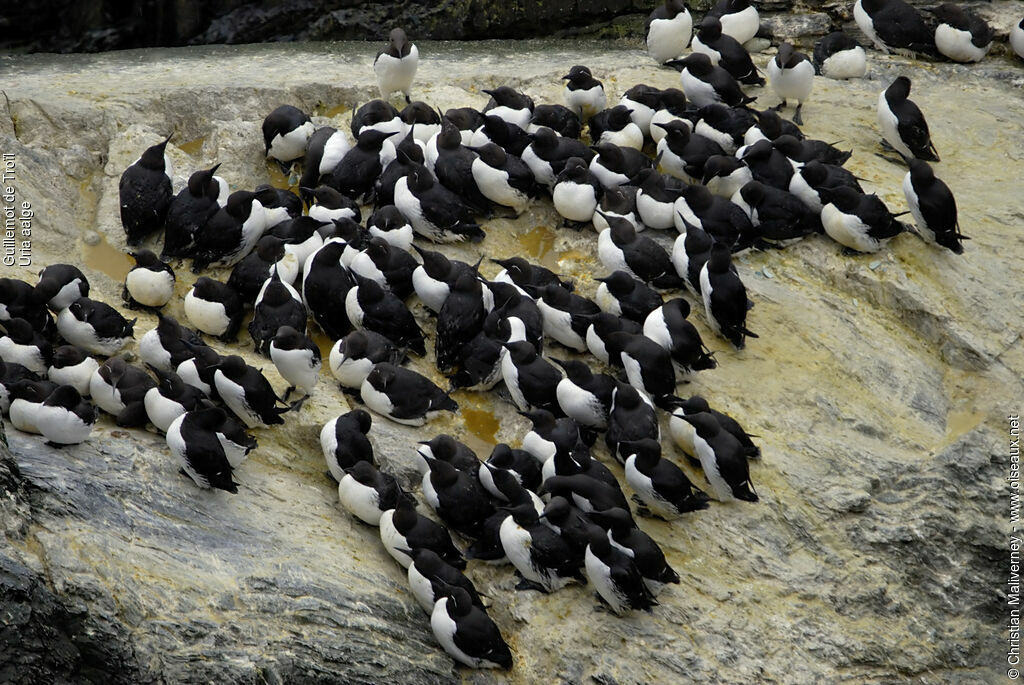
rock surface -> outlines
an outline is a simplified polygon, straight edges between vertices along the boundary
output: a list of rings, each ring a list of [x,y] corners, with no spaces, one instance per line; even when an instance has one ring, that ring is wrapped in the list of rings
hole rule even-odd
[[[880,157],[874,110],[877,95],[897,73],[909,73],[944,162],[936,167],[958,198],[962,230],[973,238],[959,257],[902,234],[877,256],[847,257],[824,236],[739,260],[738,267],[756,304],[747,324],[762,336],[739,353],[712,337],[699,313],[693,317],[721,364],[678,389],[680,394],[701,393],[760,435],[764,458],[751,469],[760,504],[715,505],[672,524],[644,519],[640,525],[664,547],[683,584],[667,589],[653,613],[620,618],[596,611],[592,590],[576,585],[550,596],[517,591],[511,569],[472,564],[469,573],[493,605],[490,612],[511,644],[517,665],[509,675],[458,670],[434,642],[428,622],[372,530],[340,511],[317,444],[319,426],[349,405],[326,376],[307,405],[275,430],[256,431],[261,446],[238,471],[239,495],[199,491],[177,472],[160,436],[118,429],[106,418],[84,446],[54,450],[12,429],[0,449],[0,616],[0,682],[40,682],[656,682],[997,681],[1004,656],[1002,587],[1006,580],[1007,414],[1018,413],[1024,393],[1019,260],[1024,153],[1004,142],[1024,139],[1021,66],[998,56],[976,66],[921,65],[872,53],[870,78],[848,84],[819,79],[804,113],[807,134],[854,149],[849,167],[896,212],[903,209],[901,166]],[[288,180],[263,160],[259,123],[277,105],[289,102],[314,114],[317,122],[346,128],[352,108],[376,95],[367,44],[290,45],[127,52],[94,56],[0,58],[7,81],[0,104],[0,147],[16,157],[16,191],[35,211],[31,267],[4,270],[29,280],[45,263],[80,261],[99,298],[115,304],[128,263],[117,215],[117,178],[145,147],[171,133],[176,190],[193,170],[218,162],[232,189]],[[539,102],[559,102],[566,64],[588,64],[613,98],[638,81],[665,88],[678,82],[676,73],[655,67],[640,50],[591,42],[426,44],[415,96],[442,107],[485,104],[481,88],[507,83],[524,89]],[[461,256],[525,254],[578,279],[583,292],[593,293],[595,235],[562,230],[549,204],[541,203],[518,220],[490,220],[485,242],[453,250]],[[413,443],[436,433],[452,431],[485,455],[496,439],[516,445],[526,426],[507,401],[459,392],[460,415],[416,431],[376,419],[371,433],[384,467],[414,483]],[[269,362],[257,360],[244,340],[228,349],[245,354],[283,388]],[[776,104],[768,90],[754,89],[760,107]],[[182,266],[177,290],[183,295],[193,277]],[[138,335],[156,320],[140,314]],[[414,367],[430,373],[429,355]],[[169,311],[183,319],[180,300]]]

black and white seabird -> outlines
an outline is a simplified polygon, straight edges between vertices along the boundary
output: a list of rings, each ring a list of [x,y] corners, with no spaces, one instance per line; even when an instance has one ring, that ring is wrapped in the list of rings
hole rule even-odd
[[[123,297],[130,307],[139,306],[153,308],[160,308],[167,304],[174,294],[175,274],[170,265],[162,261],[150,250],[142,249],[130,253],[136,264],[129,272],[125,279]]]
[[[227,200],[228,190],[226,182],[215,174],[220,165],[218,164],[211,168],[194,172],[189,178],[187,185],[171,201],[166,215],[164,241],[161,255],[163,259],[190,256],[195,247],[195,237],[205,225]]]
[[[355,328],[371,330],[385,336],[397,346],[404,347],[421,356],[425,353],[424,335],[416,321],[415,317],[401,299],[372,280],[355,275],[356,287],[349,289],[345,298],[344,305],[349,319]]]
[[[456,468],[448,462],[422,455],[425,459],[429,468],[422,478],[422,492],[425,501],[449,527],[466,536],[476,538],[481,535],[485,520],[494,513],[494,508],[486,491],[480,483],[476,475]]]
[[[686,414],[683,419],[695,428],[694,444],[695,450],[713,492],[718,499],[723,502],[739,500],[757,502],[759,497],[753,489],[744,448],[735,437],[723,429],[713,416],[706,413]]]
[[[649,438],[660,441],[660,429],[653,403],[640,391],[631,385],[620,383],[613,392],[611,411],[609,413],[608,427],[605,437],[605,441],[613,457],[621,463],[627,458],[621,443]]]
[[[504,343],[508,353],[501,358],[502,375],[513,401],[522,412],[532,408],[542,408],[557,414],[561,412],[557,399],[556,390],[562,375],[558,368],[539,355],[533,345],[528,342]]]
[[[555,179],[552,191],[552,201],[555,209],[568,225],[584,225],[592,221],[602,190],[600,182],[590,173],[588,163],[581,157],[572,157],[567,160],[563,169]]]
[[[603,265],[610,270],[622,270],[651,285],[656,288],[662,289],[680,287],[681,281],[673,267],[670,256],[660,245],[650,238],[638,234],[629,222],[621,218],[604,215],[610,226],[598,236],[598,255]]]
[[[892,50],[896,51],[903,50],[933,54],[935,50],[933,35],[918,10],[902,0],[856,0],[853,10],[853,16],[858,26],[880,51],[887,54]]]
[[[585,571],[588,579],[598,594],[610,607],[615,614],[621,615],[632,609],[640,609],[648,611],[658,603],[646,585],[632,558],[620,549],[613,546],[604,531],[596,527],[591,531],[585,555]]]
[[[588,67],[581,65],[574,65],[562,79],[567,82],[563,92],[563,96],[565,103],[576,115],[582,121],[586,121],[606,108],[606,94],[602,83],[592,75],[591,71]],[[591,132],[591,139],[596,141],[598,137]]]
[[[262,130],[265,146],[265,155],[283,163],[289,163],[300,158],[305,154],[310,136],[314,133],[315,127],[308,114],[291,105],[281,105],[270,113],[262,122]]]
[[[666,302],[648,314],[643,323],[643,335],[668,350],[678,369],[685,373],[716,368],[717,364],[712,355],[703,343],[701,336],[694,325],[687,320],[690,310],[689,302],[682,298],[676,298]]]
[[[632,112],[628,106],[620,104],[597,113],[588,119],[588,123],[591,139],[595,145],[607,144],[640,150],[644,142],[644,134],[642,130],[632,119]]]
[[[325,423],[320,432],[320,443],[330,476],[339,483],[345,476],[345,470],[353,466],[359,461],[375,463],[373,446],[368,436],[373,421],[369,413],[361,409],[355,409],[334,418]]]
[[[407,576],[411,593],[423,609],[430,615],[436,602],[448,593],[454,585],[467,593],[471,601],[482,608],[482,600],[471,580],[458,569],[466,566],[457,567],[434,550],[424,547],[411,547],[401,551],[411,560],[407,567]]]
[[[76,266],[69,264],[54,264],[46,267],[40,271],[38,281],[35,287],[35,297],[38,302],[46,305],[53,313],[65,308],[78,299],[89,295],[90,286],[86,277]]]
[[[431,613],[431,628],[437,640],[449,655],[461,664],[474,668],[500,668],[508,670],[514,665],[512,655],[498,628],[482,608],[474,604],[470,595],[459,586],[446,590],[447,594],[438,599]]]
[[[682,89],[688,100],[697,107],[719,102],[732,106],[740,106],[755,101],[757,97],[751,97],[744,94],[736,78],[721,66],[714,65],[706,54],[695,52],[684,58],[671,60],[665,63],[679,71]]]
[[[717,17],[721,23],[723,32],[732,37],[742,44],[751,40],[757,33],[760,27],[759,15],[756,9],[750,4],[749,0],[719,0],[708,12],[706,16]]]
[[[379,526],[380,520],[384,512],[395,508],[401,499],[411,499],[411,495],[403,490],[394,476],[379,470],[372,462],[360,460],[348,467],[338,486],[339,502],[351,514],[370,526]]]
[[[95,410],[73,386],[63,385],[53,390],[36,410],[36,423],[40,432],[49,444],[60,446],[78,444],[85,441],[89,436],[97,418]]]
[[[351,332],[338,341],[330,350],[329,363],[333,375],[343,387],[358,390],[374,365],[380,362],[387,362],[398,365],[405,359],[405,351],[397,346],[384,336],[371,330],[357,330]]]
[[[0,357],[4,362],[19,364],[37,375],[45,376],[53,358],[53,346],[46,336],[34,330],[28,322],[20,318],[14,318],[0,322]]]
[[[183,471],[201,488],[214,488],[236,493],[239,484],[233,481],[232,476],[233,469],[227,458],[223,447],[216,433],[222,427],[225,419],[225,410],[215,407],[196,410],[181,415],[168,428],[166,442],[172,454],[177,460]]]
[[[259,369],[249,366],[240,356],[230,355],[222,359],[215,372],[214,379],[217,393],[226,406],[249,428],[284,423],[282,416],[291,408],[278,406],[282,401],[266,378]]]
[[[305,331],[308,314],[297,291],[279,279],[276,273],[266,281],[255,302],[253,317],[248,327],[254,350],[265,356],[269,355],[271,342],[279,329],[284,326]]]
[[[78,299],[66,308],[60,311],[56,319],[57,329],[66,342],[73,344],[92,354],[104,356],[111,356],[121,349],[133,335],[133,327],[136,319],[127,320],[115,309],[108,304],[82,297]]]
[[[595,296],[596,302],[604,311],[642,323],[651,312],[662,305],[662,298],[656,291],[624,271],[618,270],[607,276],[594,279],[600,283]]]
[[[386,551],[401,565],[408,570],[414,558],[405,552],[421,549],[429,550],[449,565],[457,569],[465,569],[466,563],[461,551],[455,545],[447,528],[433,520],[419,513],[416,509],[415,502],[408,498],[400,498],[395,508],[382,513],[379,523],[379,534]]]
[[[387,362],[382,362],[375,365],[366,378],[360,388],[360,396],[368,408],[398,423],[417,426],[422,425],[442,411],[456,412],[459,406],[440,388],[428,379],[416,372],[399,367]]]
[[[170,135],[164,141],[145,150],[138,160],[131,165],[122,173],[119,183],[119,198],[121,222],[126,234],[127,243],[131,246],[138,245],[143,238],[163,227],[173,193],[172,183],[173,179],[171,162],[165,151]]]
[[[93,358],[74,345],[62,345],[54,350],[51,362],[47,372],[47,379],[59,385],[70,385],[76,388],[82,396],[88,397],[91,376],[99,366],[98,362]],[[0,354],[1,360],[4,354]]]
[[[940,161],[937,151],[931,140],[928,126],[923,114],[917,105],[908,98],[911,88],[910,79],[905,76],[899,76],[893,82],[878,98],[878,121],[884,140],[904,157],[912,157],[927,161]]]
[[[625,475],[626,481],[649,512],[666,520],[673,520],[688,512],[704,509],[708,507],[708,496],[694,485],[682,470],[668,459],[662,458],[660,444],[654,440],[646,439],[632,443],[627,443],[622,447],[628,455],[625,464]]]
[[[713,331],[729,340],[738,350],[744,347],[746,337],[759,337],[746,328],[746,315],[748,308],[748,301],[745,287],[737,273],[731,269],[731,256],[728,248],[721,244],[715,244],[712,248],[710,257],[702,269],[700,275],[701,291],[708,322]]]
[[[669,425],[671,434],[678,445],[690,456],[696,456],[693,440],[693,429],[691,425],[683,420],[683,416],[704,412],[709,413],[719,424],[721,428],[735,437],[741,443],[745,455],[749,458],[759,458],[761,454],[760,449],[752,440],[754,436],[746,432],[744,428],[732,417],[725,413],[710,407],[706,399],[698,395],[694,395],[687,399],[678,398],[673,402],[672,414]]]
[[[104,411],[116,417],[117,425],[127,427],[143,426],[148,418],[144,402],[145,394],[156,384],[146,372],[138,367],[127,363],[123,357],[118,356],[109,359],[95,371],[90,379],[90,397],[94,404]]]
[[[661,64],[682,54],[689,44],[692,32],[692,18],[684,0],[664,0],[663,4],[654,9],[649,15],[645,23],[645,37],[648,53],[654,60]]]
[[[283,399],[287,399],[292,392],[297,390],[303,398],[309,396],[317,382],[322,362],[320,349],[305,333],[290,326],[285,325],[278,328],[269,346],[269,354],[279,373],[290,384]]]
[[[823,207],[821,217],[822,226],[829,236],[849,250],[864,253],[878,252],[889,240],[908,228],[898,221],[877,195],[861,193],[849,187],[841,187],[830,193],[831,201]]]
[[[632,559],[652,595],[658,595],[666,583],[679,584],[679,576],[668,563],[659,545],[648,535],[637,526],[628,510],[616,507],[607,510],[591,512],[590,518],[606,530],[611,543]]]
[[[580,352],[588,349],[585,337],[589,323],[586,317],[600,313],[600,306],[586,298],[566,290],[558,284],[550,283],[541,290],[537,305],[543,318],[544,334],[563,345]]]
[[[854,39],[842,31],[836,31],[827,35],[815,44],[813,55],[813,60],[817,73],[828,78],[840,80],[865,77],[867,69],[866,54],[863,47]]]
[[[776,55],[767,65],[767,73],[772,89],[783,100],[775,109],[780,109],[786,106],[788,100],[797,100],[797,105],[792,121],[798,125],[802,125],[801,111],[803,103],[808,99],[813,88],[815,71],[813,65],[807,55],[795,50],[789,42],[783,42]]]
[[[739,41],[723,31],[721,20],[717,17],[709,14],[705,16],[693,40],[692,51],[707,54],[713,63],[722,67],[741,83],[751,85],[764,85],[764,80],[753,63],[749,53]]]
[[[523,578],[517,589],[536,589],[546,593],[554,592],[572,582],[585,580],[581,570],[583,558],[572,550],[571,545],[549,526],[542,522],[532,504],[527,503],[510,508],[500,528],[500,540],[506,556]]]
[[[468,239],[475,242],[483,239],[484,233],[474,219],[472,210],[453,192],[436,181],[425,166],[414,164],[408,175],[398,180],[395,187],[395,204],[412,226],[415,232],[431,241],[441,243],[460,242]]]
[[[207,397],[201,390],[185,383],[177,373],[150,367],[158,379],[158,385],[147,390],[143,400],[146,412],[150,422],[161,432],[166,433],[173,421],[186,412],[199,408],[201,404]]]
[[[934,172],[928,163],[917,159],[907,159],[909,170],[903,181],[903,189],[910,211],[916,222],[918,233],[928,242],[932,242],[948,249],[957,254],[963,254],[963,240],[968,238],[960,233],[955,198],[946,184],[935,176]]]
[[[607,426],[607,420],[612,402],[612,394],[617,384],[615,379],[605,374],[593,372],[584,361],[551,359],[565,371],[566,377],[559,382],[556,388],[556,396],[562,412],[582,426],[593,429],[602,430]]]
[[[244,312],[242,301],[236,292],[226,284],[205,276],[197,279],[184,299],[184,312],[190,323],[202,332],[219,338],[224,341],[233,341],[237,335]]]

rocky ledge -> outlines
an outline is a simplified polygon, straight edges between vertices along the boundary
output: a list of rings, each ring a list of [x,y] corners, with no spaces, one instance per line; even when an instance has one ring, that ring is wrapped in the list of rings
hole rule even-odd
[[[1009,452],[1007,414],[1019,412],[1024,385],[1019,254],[1024,155],[1008,142],[1024,139],[1019,65],[998,57],[976,67],[916,64],[872,53],[870,78],[850,84],[818,80],[804,114],[808,134],[855,150],[848,166],[898,212],[903,168],[880,157],[874,111],[877,94],[898,73],[909,74],[944,161],[937,169],[956,194],[968,249],[959,257],[903,234],[878,256],[848,257],[824,237],[741,259],[737,265],[756,304],[747,323],[762,336],[737,353],[699,325],[721,365],[679,390],[706,395],[760,436],[764,460],[751,466],[760,504],[717,505],[671,524],[645,519],[640,525],[661,544],[683,581],[665,592],[653,613],[620,618],[596,610],[592,591],[578,585],[548,596],[516,591],[511,569],[472,564],[468,573],[492,602],[490,611],[514,650],[511,673],[466,673],[439,650],[398,566],[383,552],[375,532],[340,511],[317,444],[318,427],[349,404],[326,377],[309,403],[275,430],[258,431],[260,447],[239,471],[240,494],[201,491],[180,475],[159,436],[102,422],[86,444],[56,451],[11,430],[0,448],[0,616],[0,682],[516,682],[622,683],[651,682],[995,681],[1003,671],[1005,612]],[[126,52],[85,58],[0,58],[8,78],[0,104],[0,147],[16,157],[16,194],[35,207],[32,266],[9,270],[27,280],[45,263],[80,261],[99,298],[116,304],[126,264],[117,213],[117,178],[144,148],[172,132],[177,189],[192,170],[218,163],[233,188],[285,181],[262,157],[259,121],[278,104],[292,103],[341,128],[354,107],[374,96],[370,47],[361,43]],[[654,66],[640,50],[588,43],[426,44],[416,96],[441,107],[485,104],[479,89],[509,82],[540,101],[558,102],[567,65],[587,63],[615,97],[638,81],[665,88],[679,77]],[[561,230],[550,206],[542,204],[516,221],[492,220],[484,243],[459,249],[462,257],[519,252],[579,278],[587,291],[596,259],[593,234]],[[484,452],[497,439],[517,444],[525,426],[506,401],[463,394],[461,415],[426,427],[426,433],[451,432]],[[371,433],[386,468],[410,481],[413,443],[424,434],[377,420]],[[262,365],[242,343],[226,347]],[[156,321],[140,314],[140,334]],[[757,105],[775,104],[763,89]],[[182,268],[182,294],[192,277]]]

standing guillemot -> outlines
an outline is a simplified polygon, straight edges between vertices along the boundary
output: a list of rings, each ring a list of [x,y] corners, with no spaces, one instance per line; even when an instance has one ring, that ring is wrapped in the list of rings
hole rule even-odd
[[[585,121],[605,109],[606,97],[603,84],[593,76],[589,68],[582,65],[577,65],[572,67],[566,75],[561,78],[567,82],[563,92],[563,97],[568,108],[573,111],[581,121]],[[591,135],[592,140],[596,140],[598,136]]]
[[[359,461],[375,463],[373,446],[368,437],[372,422],[371,415],[362,409],[356,409],[336,417],[325,423],[320,432],[320,443],[330,476],[339,483],[345,475],[345,470],[352,467]]]
[[[744,347],[746,337],[759,337],[746,328],[746,316],[748,305],[746,290],[740,278],[731,268],[731,256],[728,248],[720,244],[715,244],[712,248],[710,257],[700,273],[701,292],[709,324],[714,332],[726,338],[739,350]]]
[[[138,160],[131,165],[122,173],[119,183],[119,197],[121,222],[126,234],[127,242],[130,246],[138,245],[143,238],[163,227],[173,194],[172,182],[173,178],[170,158],[165,154],[166,146],[172,136],[168,136],[164,141],[145,150]]]
[[[759,498],[752,486],[747,459],[742,446],[736,438],[721,428],[717,421],[708,413],[698,413],[682,417],[695,428],[694,447],[708,481],[716,497],[723,502],[739,500],[757,502]]]
[[[963,254],[963,241],[969,238],[960,233],[955,198],[946,184],[935,176],[934,172],[927,162],[915,159],[907,159],[910,170],[904,178],[903,189],[911,214],[915,220],[919,234],[928,242],[932,242],[948,249],[957,254]]]
[[[645,23],[645,37],[648,53],[654,60],[661,64],[682,54],[690,42],[692,30],[692,18],[684,0],[664,0],[664,4],[654,9],[649,15]]]
[[[792,121],[798,125],[802,125],[801,111],[804,101],[808,99],[813,87],[815,70],[810,60],[804,53],[796,51],[790,43],[784,42],[780,47],[775,57],[769,61],[767,68],[768,77],[773,91],[783,100],[775,109],[780,109],[786,106],[788,100],[794,99],[798,102]]]
[[[375,57],[373,68],[376,75],[381,96],[386,101],[393,92],[402,92],[407,103],[411,102],[410,93],[412,84],[417,70],[419,58],[418,48],[410,41],[402,28],[393,28],[389,34],[388,46]]]
[[[900,76],[879,96],[877,112],[879,125],[885,142],[905,157],[912,157],[927,161],[940,161],[937,151],[931,140],[927,123],[919,107],[908,98],[911,88],[911,83],[908,77]]]
[[[269,346],[269,354],[279,373],[291,385],[285,390],[284,400],[288,399],[292,392],[297,390],[303,398],[309,397],[317,382],[321,364],[321,353],[319,348],[305,333],[291,326],[285,325],[278,328]]]

